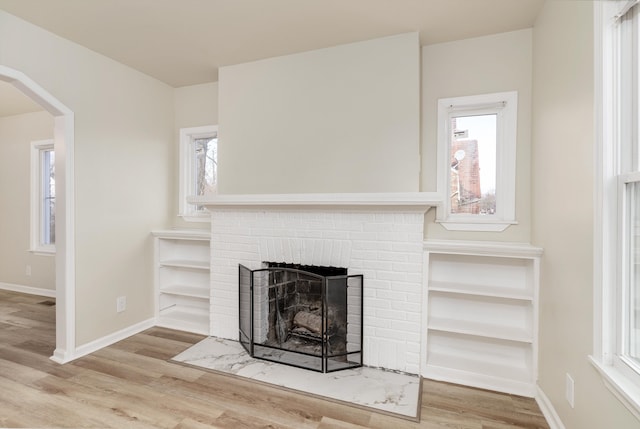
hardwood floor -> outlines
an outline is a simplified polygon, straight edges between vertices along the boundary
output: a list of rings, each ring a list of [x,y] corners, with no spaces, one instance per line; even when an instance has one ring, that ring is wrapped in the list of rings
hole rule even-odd
[[[444,428],[477,429],[549,428],[534,400],[427,380],[423,382],[421,421],[416,423],[352,407],[167,362],[173,356],[200,340],[203,336],[160,328],[153,328],[85,357],[64,365],[58,365],[49,359],[55,347],[55,310],[50,298],[0,291],[0,427],[178,428],[195,428],[247,429],[260,428],[281,429]]]

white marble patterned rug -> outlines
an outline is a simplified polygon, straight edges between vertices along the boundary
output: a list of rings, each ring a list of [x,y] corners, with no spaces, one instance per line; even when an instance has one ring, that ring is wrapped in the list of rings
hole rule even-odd
[[[418,376],[365,367],[343,370],[325,374],[262,360],[251,358],[238,342],[211,337],[208,337],[174,357],[172,361],[195,366],[227,374],[246,378],[330,399],[412,420],[419,420],[421,382]]]

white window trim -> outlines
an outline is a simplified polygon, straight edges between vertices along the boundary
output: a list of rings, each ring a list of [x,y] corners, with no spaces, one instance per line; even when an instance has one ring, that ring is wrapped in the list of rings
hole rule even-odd
[[[620,131],[623,127],[618,108],[625,100],[620,100],[617,94],[619,90],[619,43],[617,21],[622,10],[633,3],[607,0],[607,2],[594,2],[595,90],[595,158],[594,257],[594,350],[589,360],[600,373],[605,385],[636,418],[640,419],[640,377],[619,355],[621,344],[621,286],[625,276],[626,264],[620,264],[626,244],[620,229],[624,223],[625,209],[622,196],[624,184],[631,177],[619,176],[624,161],[621,152]]]
[[[218,127],[214,125],[206,126],[184,128],[180,128],[180,173],[179,196],[179,214],[185,221],[196,222],[210,222],[210,217],[209,213],[203,212],[198,212],[193,209],[193,205],[188,203],[187,198],[195,196],[195,189],[193,189],[193,181],[189,179],[195,174],[195,160],[193,156],[191,147],[193,140],[207,137],[213,135],[218,132]]]
[[[448,230],[465,231],[486,231],[497,232],[505,230],[510,225],[517,224],[515,217],[515,190],[517,123],[517,91],[506,92],[460,97],[440,99],[438,103],[438,193],[442,196],[443,204],[437,211],[436,221]],[[451,205],[449,193],[450,187],[450,169],[446,166],[450,165],[450,119],[452,115],[463,111],[470,113],[495,113],[499,116],[497,122],[496,161],[496,213],[492,215],[451,214]]]
[[[54,139],[48,139],[46,140],[32,141],[30,155],[30,229],[30,247],[29,251],[35,254],[54,256],[56,251],[55,245],[45,245],[41,244],[41,233],[42,229],[41,222],[41,191],[42,183],[41,152],[45,150],[54,150]]]

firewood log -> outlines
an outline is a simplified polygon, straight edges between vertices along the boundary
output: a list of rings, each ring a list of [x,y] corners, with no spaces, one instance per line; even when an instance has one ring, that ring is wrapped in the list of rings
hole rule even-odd
[[[294,317],[293,323],[296,326],[305,328],[312,332],[316,334],[321,334],[322,328],[322,319],[320,315],[318,315],[304,311],[299,311]]]

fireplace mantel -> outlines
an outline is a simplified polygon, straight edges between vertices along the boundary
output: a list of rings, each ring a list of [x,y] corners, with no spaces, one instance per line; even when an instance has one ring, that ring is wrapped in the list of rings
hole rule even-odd
[[[287,207],[305,209],[315,208],[372,209],[399,209],[427,211],[432,208],[440,206],[442,202],[441,196],[434,192],[406,192],[402,193],[324,193],[302,194],[221,194],[208,196],[188,198],[189,203],[205,206],[209,209],[234,208],[282,208]]]

